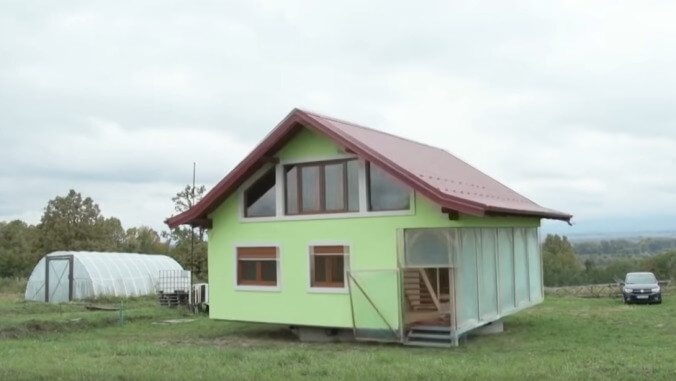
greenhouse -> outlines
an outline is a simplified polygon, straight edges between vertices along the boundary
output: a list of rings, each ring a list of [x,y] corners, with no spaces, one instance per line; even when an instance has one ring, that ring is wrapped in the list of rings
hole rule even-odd
[[[130,253],[57,251],[49,254],[40,259],[31,274],[26,287],[25,300],[41,301],[55,303],[107,296],[129,297],[151,294],[155,293],[159,280],[160,272],[169,271],[183,271],[180,264],[168,256]]]

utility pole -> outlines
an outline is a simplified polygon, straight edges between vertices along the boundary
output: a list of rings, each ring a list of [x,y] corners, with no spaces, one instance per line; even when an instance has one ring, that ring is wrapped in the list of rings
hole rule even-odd
[[[195,266],[194,259],[194,226],[195,225],[191,224],[191,239],[190,262],[190,268],[191,272],[190,281],[190,293],[192,294],[193,275]],[[196,168],[196,164],[197,163],[193,162],[193,172],[191,193],[190,208],[194,207],[195,203],[195,186]]]

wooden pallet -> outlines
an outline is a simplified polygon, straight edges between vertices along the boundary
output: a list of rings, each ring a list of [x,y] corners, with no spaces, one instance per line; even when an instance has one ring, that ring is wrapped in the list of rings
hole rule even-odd
[[[179,291],[172,293],[167,293],[160,291],[157,295],[160,306],[167,306],[172,307],[184,305],[189,305],[189,294],[184,291]]]

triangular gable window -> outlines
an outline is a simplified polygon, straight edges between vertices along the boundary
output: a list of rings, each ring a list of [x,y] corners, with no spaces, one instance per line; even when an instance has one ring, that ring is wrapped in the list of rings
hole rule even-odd
[[[268,217],[275,216],[276,212],[276,180],[275,169],[273,167],[251,185],[245,192],[244,198],[245,206],[245,217]]]

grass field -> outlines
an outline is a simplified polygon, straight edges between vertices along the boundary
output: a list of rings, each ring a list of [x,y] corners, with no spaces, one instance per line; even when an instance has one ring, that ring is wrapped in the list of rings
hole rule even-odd
[[[284,327],[214,321],[179,310],[158,307],[152,299],[126,300],[124,324],[119,326],[117,312],[90,312],[78,304],[50,305],[21,302],[19,294],[0,294],[0,380],[191,380],[204,379],[227,380],[286,380],[309,379],[352,380],[478,380],[514,379],[617,380],[676,380],[676,297],[667,297],[662,305],[644,306],[625,306],[617,299],[548,298],[544,304],[505,319],[504,334],[471,338],[459,348],[447,349],[412,348],[395,345],[357,343],[325,344],[299,343]],[[172,324],[156,324],[167,319],[196,319],[191,322]]]

